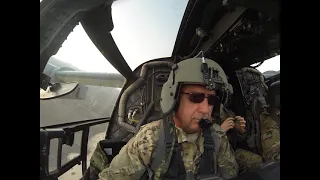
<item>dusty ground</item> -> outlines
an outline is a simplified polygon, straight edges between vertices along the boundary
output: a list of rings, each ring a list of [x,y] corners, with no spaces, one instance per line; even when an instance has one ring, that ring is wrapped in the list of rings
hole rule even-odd
[[[81,165],[77,165],[68,171],[68,172],[63,175],[59,177],[59,180],[78,180],[81,178],[82,174]],[[96,143],[98,143],[98,141],[103,139],[105,134],[106,133],[97,133],[89,139],[88,150],[88,154],[87,158],[88,160],[88,164],[89,166],[89,161],[93,152],[95,148]],[[67,157],[68,160],[70,160],[74,157],[78,155],[78,153],[69,153]]]
[[[85,99],[80,100],[76,99],[61,98],[45,101],[40,101],[40,127],[56,124],[79,121],[88,119],[92,119],[104,117],[110,117],[112,110],[120,91],[119,89],[113,88],[98,87],[88,86],[89,88]],[[94,126],[90,128],[88,144],[88,161],[89,161],[98,141],[104,138],[107,128],[107,123]],[[70,160],[79,154],[81,145],[81,132],[77,132],[75,135],[74,143],[72,147],[63,144],[62,153],[62,165]],[[57,151],[58,139],[53,139],[51,143],[49,161],[49,171],[55,170],[57,166]],[[59,180],[79,180],[82,174],[81,165],[77,165],[59,178]]]

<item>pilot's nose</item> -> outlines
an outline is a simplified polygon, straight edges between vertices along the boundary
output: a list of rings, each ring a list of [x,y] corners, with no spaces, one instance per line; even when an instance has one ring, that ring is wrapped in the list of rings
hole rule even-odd
[[[212,106],[208,104],[208,101],[206,97],[200,104],[199,102],[198,111],[204,114],[209,114],[209,113],[212,108]]]

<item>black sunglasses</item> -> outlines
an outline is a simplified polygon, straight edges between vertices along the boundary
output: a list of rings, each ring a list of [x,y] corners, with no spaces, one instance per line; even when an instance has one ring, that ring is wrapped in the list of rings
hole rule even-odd
[[[189,96],[189,100],[194,103],[201,103],[206,97],[208,100],[208,104],[210,105],[214,105],[215,102],[218,98],[219,97],[215,95],[211,95],[203,93],[191,92],[193,93],[180,92],[183,94],[188,94]]]

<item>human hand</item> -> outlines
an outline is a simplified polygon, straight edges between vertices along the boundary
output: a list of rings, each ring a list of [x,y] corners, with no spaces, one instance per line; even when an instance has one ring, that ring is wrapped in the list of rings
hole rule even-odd
[[[232,129],[234,127],[235,123],[234,122],[234,118],[230,117],[229,117],[221,124],[221,128],[226,132],[230,129]]]
[[[246,122],[244,118],[240,116],[236,116],[235,119],[236,123],[235,124],[235,128],[239,130],[240,133],[244,133],[245,131]]]

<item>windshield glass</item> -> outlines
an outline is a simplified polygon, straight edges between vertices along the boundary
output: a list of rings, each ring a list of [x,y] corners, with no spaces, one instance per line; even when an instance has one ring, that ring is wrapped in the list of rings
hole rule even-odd
[[[40,127],[84,120],[91,119],[110,117],[112,111],[120,92],[121,88],[124,83],[124,78],[103,56],[94,45],[83,29],[81,25],[77,25],[59,50],[58,53],[50,58],[43,73],[51,77],[51,82],[68,82],[75,81],[79,82],[79,89],[67,95],[55,99],[45,100],[40,100]],[[115,83],[114,77],[118,78],[118,82]],[[110,79],[114,80],[111,83]]]
[[[141,0],[132,0],[128,1],[115,1],[112,5],[112,17],[114,25],[114,28],[111,33],[122,55],[132,70],[133,70],[141,64],[149,60],[157,58],[170,57],[172,53],[175,42],[184,12],[188,2],[188,0],[163,0],[159,1]]]
[[[256,69],[260,71],[261,73],[265,74],[274,73],[280,71],[280,55],[278,55],[274,57],[266,60],[258,67]],[[250,66],[254,66],[258,64],[259,63],[255,63]]]
[[[51,83],[59,83],[75,81],[79,82],[78,89],[67,95],[59,97],[55,99],[44,100],[40,100],[40,127],[73,122],[85,120],[110,117],[116,102],[124,83],[125,78],[116,70],[98,50],[87,35],[80,24],[74,28],[57,53],[50,58],[43,73],[51,77]],[[88,144],[87,164],[90,165],[89,161],[98,141],[104,138],[108,123],[104,123],[90,128]],[[81,132],[76,132],[74,143],[71,147],[63,144],[62,153],[62,165],[80,154],[81,138]],[[52,139],[50,144],[49,171],[54,171],[57,167],[57,159],[58,139]],[[60,179],[80,179],[82,175],[81,170],[81,165],[77,165],[58,178]]]

